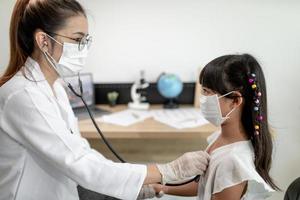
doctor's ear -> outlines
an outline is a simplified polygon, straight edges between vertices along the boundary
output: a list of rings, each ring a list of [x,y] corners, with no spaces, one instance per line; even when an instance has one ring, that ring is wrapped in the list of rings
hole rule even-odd
[[[48,52],[49,48],[49,41],[46,33],[41,31],[37,31],[34,35],[35,41],[37,46],[40,50],[44,52]]]

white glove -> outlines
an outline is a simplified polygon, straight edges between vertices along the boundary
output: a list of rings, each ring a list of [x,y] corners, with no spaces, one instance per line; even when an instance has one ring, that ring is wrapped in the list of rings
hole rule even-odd
[[[172,162],[165,164],[157,164],[157,166],[162,176],[162,184],[171,183],[175,181],[182,180],[199,175],[200,175],[204,174],[209,162],[209,155],[207,152],[203,151],[195,151],[197,152],[192,152],[186,153]]]
[[[137,198],[137,200],[147,199],[157,197],[157,198],[161,198],[164,194],[163,191],[161,191],[158,193],[157,194],[153,186],[151,185],[144,185],[141,190]]]

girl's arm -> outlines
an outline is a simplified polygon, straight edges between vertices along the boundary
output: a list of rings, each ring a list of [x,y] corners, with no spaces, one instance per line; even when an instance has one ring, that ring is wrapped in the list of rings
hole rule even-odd
[[[180,196],[195,196],[197,195],[198,187],[198,183],[193,181],[193,182],[184,185],[178,186],[169,186],[157,184],[152,185],[157,193],[158,193],[161,191],[162,191],[166,194]]]
[[[235,185],[231,187],[227,188],[218,193],[212,195],[212,196],[211,200],[222,200],[227,199],[236,200],[240,200],[243,195],[245,194],[247,187],[247,181],[246,181],[236,185]]]

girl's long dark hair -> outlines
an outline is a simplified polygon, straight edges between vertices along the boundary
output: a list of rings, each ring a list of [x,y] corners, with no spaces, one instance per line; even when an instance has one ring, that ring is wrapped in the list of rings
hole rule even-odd
[[[265,78],[261,66],[254,57],[248,54],[241,55],[227,55],[219,57],[213,60],[205,66],[200,75],[200,84],[222,95],[232,91],[238,91],[243,95],[244,104],[241,119],[243,125],[249,138],[251,141],[254,149],[255,159],[254,161],[256,170],[267,183],[275,190],[280,190],[278,186],[273,181],[269,174],[272,158],[273,145],[268,123],[267,96]],[[258,89],[261,93],[259,105],[258,106],[259,110],[255,111],[254,107],[258,105],[254,103],[255,96],[256,94],[249,82],[250,75],[255,74],[256,84]],[[255,126],[257,123],[257,112],[259,112],[263,117],[263,121],[259,121],[259,135],[255,135]],[[227,98],[236,98],[236,97],[228,95]]]
[[[3,74],[0,78],[0,87],[4,84],[18,72],[24,64],[28,56],[32,55],[34,48],[34,32],[39,29],[53,33],[58,30],[64,26],[68,18],[74,16],[81,14],[87,16],[82,6],[75,0],[17,0],[12,13],[10,25],[10,31],[9,35],[10,39],[10,57],[8,66]]]

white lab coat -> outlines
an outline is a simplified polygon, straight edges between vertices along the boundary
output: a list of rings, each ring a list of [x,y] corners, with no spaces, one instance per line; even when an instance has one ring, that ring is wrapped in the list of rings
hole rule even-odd
[[[262,200],[270,196],[274,191],[263,179],[258,173],[255,168],[254,161],[254,152],[253,147],[250,140],[247,141],[243,141],[237,142],[220,147],[211,152],[210,158],[210,162],[208,168],[205,173],[205,175],[201,176],[199,183],[198,196],[198,200],[211,200],[212,195],[220,192],[225,189],[241,183],[248,180],[247,188],[246,192],[240,200]],[[220,134],[219,130],[211,135],[208,139],[209,147],[208,145],[207,150],[216,140]]]
[[[66,94],[61,84],[57,80],[53,86],[56,96],[54,95],[37,62],[30,58],[28,58],[24,67],[26,78],[23,75],[21,71],[0,88],[0,200],[78,200],[77,184],[94,191],[119,198],[132,200],[136,198],[146,176],[146,166],[142,165],[127,164],[115,163],[105,158],[95,150],[91,149],[86,139],[81,137],[77,126],[77,121],[71,108]]]

